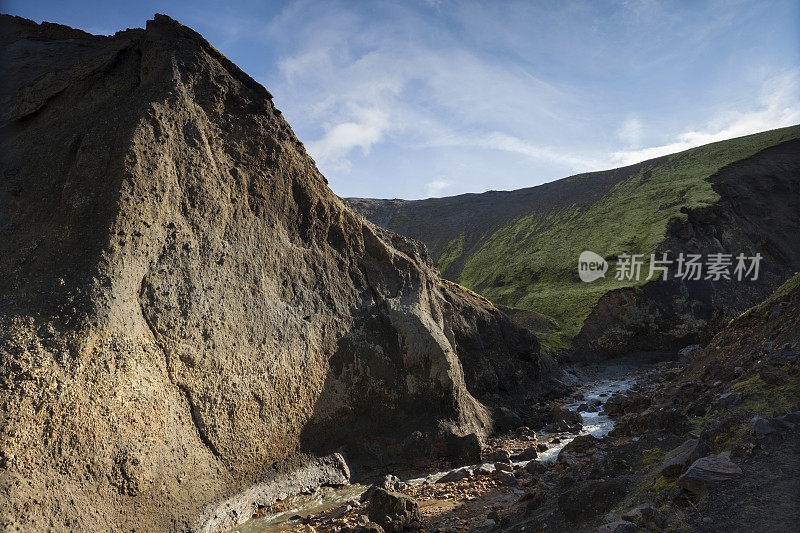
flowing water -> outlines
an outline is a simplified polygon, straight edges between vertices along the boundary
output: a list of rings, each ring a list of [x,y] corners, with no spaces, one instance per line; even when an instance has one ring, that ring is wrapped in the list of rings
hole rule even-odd
[[[233,531],[241,533],[269,533],[283,531],[290,525],[298,525],[297,517],[305,517],[327,512],[357,498],[369,487],[360,483],[337,488],[323,487],[312,495],[299,495],[288,498],[282,502],[284,511],[253,519],[239,526]],[[583,430],[578,434],[538,434],[548,440],[555,435],[560,439],[559,443],[550,443],[547,450],[539,454],[536,460],[544,462],[554,462],[560,451],[578,435],[590,434],[599,438],[609,433],[614,426],[614,421],[603,413],[580,411],[583,421]],[[628,390],[635,382],[637,377],[630,375],[624,377],[602,379],[586,386],[582,392],[582,399],[565,406],[575,411],[579,405],[593,399],[598,399],[602,404],[613,393]],[[432,472],[424,476],[403,480],[410,485],[434,482],[452,470]]]

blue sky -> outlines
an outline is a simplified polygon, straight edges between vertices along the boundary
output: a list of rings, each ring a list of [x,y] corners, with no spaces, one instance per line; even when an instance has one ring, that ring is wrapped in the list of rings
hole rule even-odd
[[[611,168],[710,142],[800,122],[800,1],[671,2],[655,0],[518,2],[376,1],[207,2],[200,0],[169,2],[124,2],[2,0],[2,11],[40,21],[46,20],[105,34],[141,25],[156,12],[164,13],[195,29],[273,93],[275,101],[339,196],[419,198],[532,186],[580,172]]]

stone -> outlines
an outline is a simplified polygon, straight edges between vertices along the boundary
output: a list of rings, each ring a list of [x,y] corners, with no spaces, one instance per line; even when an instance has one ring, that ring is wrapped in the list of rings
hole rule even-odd
[[[586,453],[591,448],[596,447],[600,440],[590,434],[576,436],[572,441],[566,444],[560,453]]]
[[[498,449],[485,456],[485,460],[492,462],[508,462],[511,458],[511,453],[504,449]]]
[[[660,467],[660,474],[666,478],[670,479],[674,479],[681,475],[689,466],[706,453],[706,446],[702,440],[698,439],[688,439],[682,444],[667,453]]]
[[[510,463],[498,462],[494,464],[495,470],[498,472],[513,472],[514,468],[512,464]]]
[[[526,448],[521,452],[513,456],[513,459],[517,461],[527,461],[538,458],[537,446],[530,446]]]
[[[700,352],[702,351],[702,346],[697,344],[693,344],[695,345],[690,345],[683,348],[678,352],[680,357],[683,359],[690,359],[696,356]]]
[[[762,435],[769,435],[776,434],[780,433],[780,430],[772,425],[770,422],[762,417],[756,416],[751,419],[751,424],[755,431]]]
[[[517,486],[519,483],[513,473],[509,472],[504,472],[500,471],[497,478],[500,483],[507,486]]]
[[[624,414],[625,408],[629,405],[630,401],[628,397],[622,394],[616,393],[609,397],[603,405],[603,410],[609,417],[616,417]]]
[[[733,406],[737,404],[741,401],[741,397],[738,393],[731,392],[720,395],[717,401],[717,406],[724,408],[728,408]]]
[[[640,530],[634,523],[622,520],[623,521],[617,521],[602,525],[594,529],[592,533],[636,533]]]
[[[471,478],[473,475],[473,471],[467,468],[462,468],[449,472],[437,480],[436,483],[444,483],[455,482]]]
[[[402,494],[390,492],[382,489],[376,489],[370,497],[368,515],[371,521],[375,522],[381,526],[387,533],[401,533],[403,529],[420,520],[420,515],[417,502],[411,498]]]
[[[374,522],[369,521],[364,524],[360,524],[355,526],[351,526],[343,529],[343,533],[384,533],[385,530],[378,524]]]
[[[494,465],[483,463],[474,470],[474,474],[478,476],[487,476],[493,474],[495,471]]]
[[[536,445],[536,448],[538,452],[543,452],[547,451],[548,447],[546,443],[540,443]]]
[[[553,422],[558,425],[565,424],[571,426],[582,423],[582,417],[577,411],[573,411],[561,406],[554,406],[550,412]]]
[[[475,433],[469,433],[465,435],[458,435],[449,431],[445,431],[439,435],[437,440],[441,442],[440,448],[442,448],[433,455],[448,457],[458,464],[475,464],[480,462],[482,448],[479,436]]]
[[[740,467],[730,461],[726,454],[720,454],[716,455],[711,455],[698,459],[678,478],[677,483],[678,486],[690,492],[698,494],[707,491],[709,487],[719,484],[742,475],[742,471]]]
[[[780,385],[786,382],[787,377],[787,373],[780,368],[776,367],[764,367],[759,371],[759,375],[763,381],[769,385]]]
[[[525,465],[524,470],[528,473],[534,475],[538,475],[544,473],[547,469],[546,465],[539,461],[535,460],[531,460]]]
[[[664,519],[654,505],[648,503],[636,507],[622,514],[621,519],[627,521],[645,526],[649,530],[660,531],[664,526]]]

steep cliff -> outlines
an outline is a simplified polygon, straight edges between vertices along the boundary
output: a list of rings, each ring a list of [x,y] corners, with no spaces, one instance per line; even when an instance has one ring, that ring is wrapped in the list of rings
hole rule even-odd
[[[0,20],[3,75],[2,84],[0,226],[0,451],[0,520],[4,526],[35,530],[181,530],[189,528],[202,506],[301,463],[303,457],[338,451],[359,464],[417,461],[421,452],[397,443],[424,442],[424,459],[451,454],[458,436],[491,432],[495,407],[550,389],[554,371],[540,355],[536,338],[515,326],[488,302],[438,277],[420,244],[366,222],[334,195],[264,89],[189,28],[158,14],[147,26],[103,38],[61,26],[4,16]]]

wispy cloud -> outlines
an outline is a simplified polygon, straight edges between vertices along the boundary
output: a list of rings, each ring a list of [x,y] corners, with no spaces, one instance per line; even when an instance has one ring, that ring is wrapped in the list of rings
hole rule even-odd
[[[767,80],[764,85],[755,110],[745,112],[737,111],[725,113],[709,121],[702,128],[679,133],[674,141],[664,144],[640,149],[617,151],[612,154],[612,163],[620,165],[627,165],[710,143],[800,123],[800,68]]]
[[[721,9],[713,3],[667,10],[652,0],[632,1],[606,6],[578,0],[549,7],[529,2],[511,2],[500,7],[490,3],[434,3],[379,2],[366,9],[351,3],[302,0],[290,3],[263,33],[266,41],[280,50],[277,69],[265,80],[280,107],[340,195],[372,195],[410,197],[530,186],[574,173],[627,164],[714,141],[800,122],[797,110],[797,72],[775,76],[791,60],[772,53],[764,55],[742,41],[744,19],[771,11],[756,3],[744,2]],[[745,80],[741,72],[757,72]]]
[[[322,138],[309,144],[309,151],[315,155],[318,163],[333,169],[349,169],[348,155],[354,148],[361,148],[363,155],[368,155],[372,146],[382,139],[389,125],[388,115],[379,109],[365,109],[355,107],[352,112],[354,120],[335,124],[329,124]]]
[[[443,179],[437,179],[426,183],[426,189],[427,197],[437,197],[441,195],[441,193],[451,186],[453,182]]]

